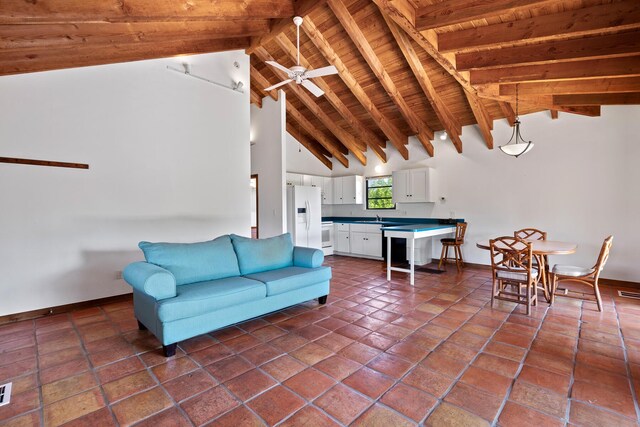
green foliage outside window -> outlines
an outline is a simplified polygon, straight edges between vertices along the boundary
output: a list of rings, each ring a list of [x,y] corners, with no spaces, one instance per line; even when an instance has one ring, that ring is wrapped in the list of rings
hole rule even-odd
[[[382,176],[384,177],[367,178],[367,209],[394,209],[395,205],[392,199],[392,176]]]

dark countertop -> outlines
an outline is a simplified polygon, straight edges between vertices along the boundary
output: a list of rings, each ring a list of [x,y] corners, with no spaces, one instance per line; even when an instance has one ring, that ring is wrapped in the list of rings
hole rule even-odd
[[[384,227],[392,226],[415,225],[427,226],[428,225],[453,225],[459,222],[464,222],[464,219],[453,219],[449,218],[445,219],[441,218],[404,218],[390,217],[382,218],[382,221],[378,222],[375,217],[322,217],[322,221],[329,221],[345,223],[352,223],[379,224]]]

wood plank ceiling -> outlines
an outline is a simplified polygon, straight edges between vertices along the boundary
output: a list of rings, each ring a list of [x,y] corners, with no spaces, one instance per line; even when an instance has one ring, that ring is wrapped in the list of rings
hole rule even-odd
[[[601,105],[640,104],[640,2],[636,0],[380,0],[90,0],[56,1],[3,0],[0,4],[0,75],[12,74],[244,48],[251,56],[251,102],[260,105],[264,96],[278,97],[276,90],[268,93],[262,89],[285,78],[284,74],[264,62],[272,59],[288,67],[295,64],[296,36],[291,17],[299,15],[305,18],[301,33],[300,64],[311,69],[334,64],[340,74],[312,80],[327,93],[318,99],[294,83],[283,87],[287,95],[287,130],[331,170],[333,159],[348,167],[350,158],[365,165],[369,154],[384,162],[392,149],[408,160],[407,137],[415,134],[427,155],[434,156],[442,144],[451,144],[462,153],[461,126],[476,124],[489,150],[495,145],[491,134],[494,120],[506,118],[512,125],[514,118],[516,86],[519,93],[520,115],[549,109],[554,119],[559,111],[598,117]],[[433,136],[445,129],[449,137],[445,142]]]

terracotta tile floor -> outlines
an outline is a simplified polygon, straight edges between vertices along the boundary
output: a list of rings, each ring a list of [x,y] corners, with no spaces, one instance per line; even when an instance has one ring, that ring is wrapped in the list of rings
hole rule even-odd
[[[598,314],[593,303],[559,298],[552,309],[542,302],[529,317],[523,315],[523,307],[503,302],[490,309],[490,272],[467,267],[461,275],[452,270],[442,275],[418,273],[415,288],[408,285],[407,277],[395,272],[393,282],[387,282],[380,262],[330,256],[326,262],[334,267],[332,289],[328,304],[306,303],[180,343],[177,355],[169,360],[161,356],[158,341],[147,332],[138,331],[130,301],[0,327],[0,382],[13,381],[12,404],[0,408],[0,425],[74,425],[81,426],[138,425],[169,426],[208,425],[233,426],[256,425],[311,426],[352,425],[401,426],[407,425],[510,426],[538,425],[615,426],[638,425],[640,381],[640,303],[614,296],[614,289],[603,288],[605,311]]]

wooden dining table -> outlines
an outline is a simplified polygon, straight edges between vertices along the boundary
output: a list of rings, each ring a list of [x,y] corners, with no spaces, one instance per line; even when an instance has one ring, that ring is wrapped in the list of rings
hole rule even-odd
[[[524,239],[532,244],[532,253],[536,258],[540,269],[544,295],[549,303],[551,300],[551,293],[546,272],[546,255],[564,255],[576,253],[577,243],[558,241],[544,240]],[[490,239],[477,241],[476,245],[479,249],[490,250]]]

